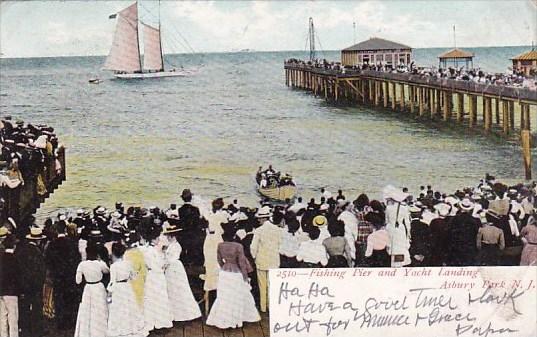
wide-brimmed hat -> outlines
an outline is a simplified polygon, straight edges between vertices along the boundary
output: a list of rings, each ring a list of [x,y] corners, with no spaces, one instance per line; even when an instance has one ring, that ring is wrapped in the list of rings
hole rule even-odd
[[[238,222],[237,221],[247,220],[248,218],[248,217],[244,212],[240,211],[238,211],[231,215],[229,219],[230,223],[232,221]]]
[[[450,195],[444,199],[444,202],[452,206],[455,206],[459,204],[460,200],[454,196]]]
[[[42,229],[38,227],[34,227],[30,228],[30,234],[26,235],[26,238],[30,240],[41,240],[46,238],[46,237],[43,233]]]
[[[413,205],[421,209],[425,208],[426,206],[420,201],[416,201]]]
[[[4,238],[8,235],[9,231],[5,226],[1,227],[0,228],[0,238]]]
[[[472,200],[481,200],[482,198],[482,194],[478,193],[474,193],[471,197]]]
[[[383,190],[383,196],[385,200],[391,199],[397,202],[402,202],[404,201],[408,198],[409,194],[391,185],[387,185]]]
[[[449,204],[445,203],[439,203],[434,206],[435,210],[437,210],[438,214],[441,216],[448,216],[451,210],[451,206]]]
[[[321,227],[327,224],[328,221],[326,217],[322,215],[317,215],[319,216],[314,217],[312,221],[312,223],[314,226]]]
[[[217,198],[212,201],[212,207],[216,209],[220,209],[224,207],[224,202],[222,198]]]
[[[459,207],[463,210],[468,211],[473,209],[474,207],[474,203],[468,198],[464,198],[460,204],[459,203]]]
[[[89,236],[94,237],[101,237],[103,236],[100,230],[96,229],[90,231]]]
[[[409,207],[409,212],[414,213],[418,213],[422,212],[422,208],[421,208],[414,204]]]
[[[260,208],[255,215],[257,219],[258,218],[267,218],[271,216],[272,214],[271,210],[269,206],[264,206]]]
[[[174,225],[169,224],[169,222],[165,222],[163,226],[162,234],[169,234],[176,233],[180,231],[181,231],[181,229]]]

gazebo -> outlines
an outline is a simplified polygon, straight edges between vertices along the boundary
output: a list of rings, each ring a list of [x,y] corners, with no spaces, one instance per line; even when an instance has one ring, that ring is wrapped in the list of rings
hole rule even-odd
[[[444,69],[448,67],[448,64],[451,64],[457,67],[461,64],[465,64],[466,69],[473,68],[473,60],[474,54],[470,52],[461,49],[455,48],[440,55],[439,56],[439,66]]]

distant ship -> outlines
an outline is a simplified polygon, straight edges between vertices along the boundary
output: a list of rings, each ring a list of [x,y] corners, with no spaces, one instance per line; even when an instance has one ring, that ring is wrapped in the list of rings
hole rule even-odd
[[[114,71],[114,76],[123,79],[138,79],[168,77],[185,76],[189,73],[182,70],[165,70],[162,49],[160,22],[160,14],[158,27],[154,27],[138,20],[138,2],[135,3],[115,14],[109,15],[111,19],[117,18],[116,28],[111,49],[109,54],[106,59],[103,69]],[[143,28],[144,54],[142,67],[142,58],[140,53],[139,34],[139,22]]]

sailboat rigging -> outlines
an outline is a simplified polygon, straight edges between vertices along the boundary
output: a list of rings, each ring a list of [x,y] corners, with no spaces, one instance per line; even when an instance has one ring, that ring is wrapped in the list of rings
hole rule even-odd
[[[162,47],[160,23],[160,7],[159,10],[159,23],[157,28],[138,20],[138,1],[128,7],[109,17],[117,19],[116,28],[111,49],[104,65],[104,69],[114,71],[114,76],[118,78],[127,79],[137,79],[167,77],[185,76],[189,73],[172,69],[173,70],[165,70]],[[139,26],[142,25],[144,46],[143,65],[140,51],[139,36]]]

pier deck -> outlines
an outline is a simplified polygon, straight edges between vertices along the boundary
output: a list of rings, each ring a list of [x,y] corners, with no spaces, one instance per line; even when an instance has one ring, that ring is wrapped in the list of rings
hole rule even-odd
[[[495,133],[507,139],[516,139],[521,141],[526,179],[531,179],[531,111],[537,108],[537,91],[526,88],[487,84],[449,79],[441,79],[417,74],[380,72],[369,70],[332,70],[295,62],[284,62],[286,86],[305,90],[324,98],[328,103],[371,106],[409,114],[422,119],[437,120],[472,129],[482,128],[484,134]]]
[[[245,323],[242,328],[221,330],[215,327],[205,325],[206,317],[187,322],[176,323],[172,329],[162,329],[158,331],[152,331],[149,336],[152,337],[209,337],[269,337],[269,318],[267,313],[261,313],[261,321],[254,323]],[[74,335],[74,330],[64,330],[62,331],[54,329],[52,321],[49,321],[47,325],[49,326],[49,332],[48,336],[61,337],[70,337]]]

